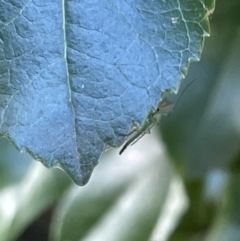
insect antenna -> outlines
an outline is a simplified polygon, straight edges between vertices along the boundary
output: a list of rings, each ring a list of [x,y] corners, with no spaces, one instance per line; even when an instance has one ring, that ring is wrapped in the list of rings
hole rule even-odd
[[[174,108],[175,109],[181,98],[185,92],[189,87],[191,85],[199,78],[195,78],[194,80],[189,83],[188,84],[181,93],[176,102],[172,109],[172,110],[169,114],[168,117],[171,113],[172,111],[173,113]]]

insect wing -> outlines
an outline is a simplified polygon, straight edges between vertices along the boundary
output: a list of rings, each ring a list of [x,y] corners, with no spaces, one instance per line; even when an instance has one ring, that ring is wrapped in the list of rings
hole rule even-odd
[[[160,102],[159,107],[159,111],[161,115],[169,115],[173,110],[174,106],[174,102],[171,101],[166,97]]]

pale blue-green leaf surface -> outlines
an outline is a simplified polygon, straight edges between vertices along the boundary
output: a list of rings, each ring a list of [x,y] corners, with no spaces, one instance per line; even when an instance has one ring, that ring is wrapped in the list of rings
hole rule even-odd
[[[108,147],[119,147],[124,141],[124,134],[128,133],[133,125],[142,126],[150,111],[155,109],[161,98],[161,93],[168,89],[178,90],[179,81],[186,73],[190,60],[199,60],[204,38],[209,33],[208,16],[213,6],[213,1],[207,0],[188,1],[184,0],[156,0],[152,1],[138,0],[86,1],[68,0],[64,1],[54,0],[48,1],[32,0],[7,0],[0,2],[0,133],[7,136],[19,149],[28,151],[35,159],[39,159],[43,164],[49,167],[59,165],[68,173],[77,184],[82,185],[87,182],[103,151]]]

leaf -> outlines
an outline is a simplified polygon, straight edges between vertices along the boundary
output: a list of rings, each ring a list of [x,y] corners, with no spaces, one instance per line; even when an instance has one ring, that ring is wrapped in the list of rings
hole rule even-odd
[[[144,123],[150,111],[155,109],[161,98],[161,93],[168,89],[177,90],[179,81],[185,76],[190,60],[199,60],[200,54],[205,36],[209,35],[208,16],[214,6],[214,1],[207,0],[191,1],[147,1],[143,0],[121,1],[49,1],[26,1],[8,0],[0,3],[0,133],[7,136],[19,149],[25,150],[48,167],[59,166],[65,170],[77,184],[82,185],[86,184],[103,151],[109,147],[119,147],[124,141],[124,134],[128,133],[133,125],[140,126]]]
[[[201,70],[208,74],[200,81],[198,81],[194,84],[195,88],[192,92],[188,90],[189,96],[185,95],[182,99],[182,105],[189,108],[177,115],[177,109],[172,119],[168,118],[166,122],[162,121],[164,138],[169,150],[183,171],[184,176],[188,179],[194,179],[205,178],[211,170],[218,169],[228,170],[239,150],[240,138],[240,128],[239,124],[240,120],[239,111],[240,113],[239,105],[237,104],[240,100],[239,92],[240,86],[239,78],[240,72],[238,65],[240,57],[240,48],[239,44],[240,38],[240,33],[236,34],[234,27],[229,29],[229,24],[233,24],[230,18],[228,24],[223,28],[219,21],[223,17],[220,15],[214,27],[216,29],[216,39],[221,36],[222,40],[216,44],[213,38],[211,44],[206,47],[205,58],[205,62],[212,61],[210,68],[206,68],[206,63],[202,62],[203,66],[199,65],[194,69],[192,69],[194,74],[201,75]],[[216,47],[212,57],[215,61],[208,57],[213,45]],[[224,35],[219,31],[224,31]],[[229,40],[229,35],[233,36]],[[228,49],[223,47],[228,45]]]
[[[240,225],[239,212],[239,204],[240,198],[239,185],[240,183],[239,174],[232,174],[230,177],[226,187],[225,193],[222,195],[216,218],[214,222],[210,231],[205,240],[208,241],[226,241],[224,240],[238,241],[240,238],[239,223]]]
[[[181,180],[177,180],[163,146],[157,139],[153,139],[154,135],[148,135],[126,154],[126,158],[120,158],[117,152],[110,152],[108,156],[104,156],[104,163],[98,168],[86,188],[80,188],[73,186],[66,194],[57,207],[53,216],[49,240],[69,240],[74,241],[79,240],[83,241],[98,240],[109,240],[113,241],[122,240],[128,241],[139,240],[166,240],[167,236],[171,234],[181,215],[186,211],[187,205],[187,198]],[[136,155],[136,147],[144,152],[140,155]],[[144,150],[145,145],[149,145],[149,150]]]
[[[6,138],[0,138],[0,154],[1,152],[0,159],[0,189],[10,185],[14,185],[15,183],[19,183],[24,177],[29,167],[29,164],[32,163],[32,158],[27,154],[20,154],[9,142]],[[19,162],[21,162],[21,166],[19,166]]]
[[[58,170],[47,171],[44,167],[35,161],[28,169],[28,171],[25,176],[20,182],[13,185],[9,185],[0,191],[0,231],[1,241],[5,241],[14,240],[23,232],[30,223],[44,211],[61,197],[66,189],[69,187],[70,181],[67,177],[61,174],[63,173]]]

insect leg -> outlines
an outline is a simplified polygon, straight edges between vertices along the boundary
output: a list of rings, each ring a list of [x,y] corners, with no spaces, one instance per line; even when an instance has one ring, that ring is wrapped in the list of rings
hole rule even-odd
[[[141,135],[136,138],[131,144],[132,145],[133,145],[139,140],[146,134],[150,134],[150,131],[152,127],[153,127],[155,123],[152,123],[146,130],[142,131]]]
[[[119,153],[121,155],[128,146],[131,145],[135,144],[139,139],[147,133],[147,131],[148,131],[153,127],[154,123],[150,123],[152,124],[145,126],[141,129],[131,138],[126,142],[122,148]]]
[[[130,133],[126,134],[118,133],[118,135],[126,137],[126,136],[130,136],[131,135],[135,132],[137,131],[137,129],[133,129]]]

